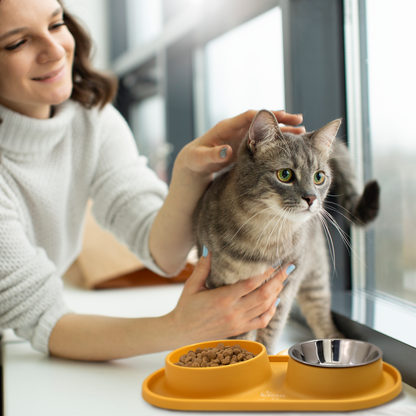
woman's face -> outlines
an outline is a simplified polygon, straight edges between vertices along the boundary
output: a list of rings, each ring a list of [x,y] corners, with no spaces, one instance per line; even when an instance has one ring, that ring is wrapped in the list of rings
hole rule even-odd
[[[50,107],[64,101],[70,97],[72,90],[72,68],[75,45],[74,38],[64,24],[61,5],[55,0],[1,0],[0,5],[0,104],[27,116],[38,118],[48,118],[50,114]]]

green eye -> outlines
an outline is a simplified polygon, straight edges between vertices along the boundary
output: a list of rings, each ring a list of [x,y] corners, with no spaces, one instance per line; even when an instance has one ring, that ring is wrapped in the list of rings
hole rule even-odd
[[[317,171],[314,176],[314,180],[315,184],[319,185],[323,183],[325,179],[325,174],[321,171]]]
[[[292,178],[293,177],[293,173],[290,169],[284,168],[286,169],[281,169],[277,172],[277,176],[280,181],[285,183],[289,182]]]

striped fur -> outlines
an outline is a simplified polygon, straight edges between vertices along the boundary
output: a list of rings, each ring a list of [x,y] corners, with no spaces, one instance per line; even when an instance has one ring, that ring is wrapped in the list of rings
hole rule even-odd
[[[378,208],[378,184],[374,182],[368,185],[366,200],[360,198],[355,186],[355,181],[345,144],[335,139],[341,120],[335,120],[316,132],[295,135],[281,132],[273,113],[263,109],[256,116],[244,141],[240,147],[236,162],[232,168],[215,179],[201,199],[194,214],[194,231],[200,256],[204,244],[212,253],[212,267],[206,282],[208,289],[230,284],[264,272],[272,265],[278,262],[296,264],[296,269],[290,276],[280,295],[281,301],[273,318],[267,327],[257,331],[256,340],[263,343],[270,352],[284,326],[295,296],[316,338],[340,336],[331,319],[330,310],[329,260],[322,222],[324,213],[323,204],[332,182],[337,186],[336,193],[342,194],[341,203],[349,212],[352,220],[359,224],[366,223],[376,217]],[[276,175],[279,170],[290,168],[295,179],[289,183],[281,182]],[[317,186],[312,178],[317,171],[325,172],[325,181]],[[254,334],[242,334],[237,337],[251,339]],[[307,200],[310,196],[317,197],[310,206]]]

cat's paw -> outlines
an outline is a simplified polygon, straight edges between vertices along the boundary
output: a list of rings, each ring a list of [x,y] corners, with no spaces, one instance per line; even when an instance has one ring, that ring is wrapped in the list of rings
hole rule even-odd
[[[367,183],[365,187],[364,191],[357,205],[354,210],[354,215],[358,221],[355,225],[365,225],[374,220],[378,214],[379,208],[380,187],[377,181],[374,180]]]

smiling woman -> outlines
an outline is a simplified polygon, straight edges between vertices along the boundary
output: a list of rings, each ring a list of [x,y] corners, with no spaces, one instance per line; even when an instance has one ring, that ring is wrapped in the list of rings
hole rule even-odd
[[[98,105],[103,106],[112,100],[116,91],[117,83],[113,77],[100,73],[92,68],[90,62],[90,55],[92,44],[89,36],[75,18],[65,11],[60,3],[55,0],[39,2],[24,2],[16,0],[14,6],[19,2],[20,14],[16,18],[0,19],[0,71],[2,75],[0,81],[0,103],[23,114],[37,118],[49,118],[51,105],[58,104],[70,97],[88,109]],[[7,13],[7,8],[11,8],[11,2],[0,0],[3,16],[9,15],[13,17],[13,13]],[[37,17],[42,16],[42,21]]]
[[[203,286],[210,267],[210,256],[203,256],[189,279],[177,306],[172,312],[162,317],[126,319],[74,314],[63,300],[61,277],[81,251],[86,206],[89,199],[93,200],[93,214],[101,227],[110,231],[138,257],[147,268],[162,276],[172,276],[180,272],[194,243],[191,216],[199,199],[216,172],[230,164],[255,114],[249,111],[221,122],[183,148],[177,157],[169,190],[147,165],[147,159],[139,154],[132,134],[125,120],[109,102],[115,90],[115,84],[111,79],[93,70],[89,60],[91,43],[86,33],[57,0],[0,0],[0,116],[3,121],[0,126],[0,303],[0,328],[13,328],[17,335],[30,341],[35,350],[62,357],[89,360],[105,360],[171,349],[206,339],[219,339],[264,325],[275,311],[275,302],[285,275],[283,271],[263,285],[272,271],[251,278],[249,284],[209,291]],[[274,116],[291,131],[304,130],[290,126],[301,124],[302,118],[278,110]]]

